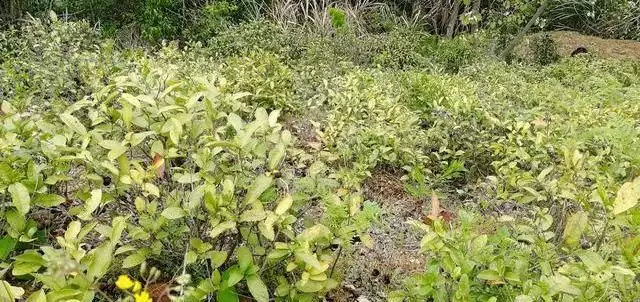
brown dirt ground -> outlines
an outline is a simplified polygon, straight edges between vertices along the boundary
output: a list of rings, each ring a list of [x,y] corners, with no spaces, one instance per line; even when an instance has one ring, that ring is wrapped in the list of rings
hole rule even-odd
[[[640,60],[640,42],[631,40],[604,39],[599,37],[584,35],[577,32],[567,31],[551,31],[546,33],[550,34],[551,38],[557,43],[559,54],[563,57],[569,57],[574,50],[579,47],[585,47],[589,53],[595,56],[603,58],[623,59]],[[533,37],[542,33],[529,35],[528,40],[520,45],[528,49],[528,42]]]
[[[411,219],[420,220],[424,215],[425,207],[429,207],[430,203],[412,196],[405,191],[399,174],[385,171],[378,170],[364,184],[365,197],[369,200],[378,203],[382,210],[381,224],[373,228],[371,233],[374,243],[373,248],[368,248],[359,243],[351,253],[342,259],[342,263],[348,263],[348,269],[344,273],[342,286],[330,295],[327,300],[336,302],[367,301],[386,301],[386,294],[389,290],[398,289],[403,279],[411,274],[424,270],[426,257],[419,252],[419,245],[422,235],[405,222]]]
[[[558,49],[561,56],[570,56],[572,51],[581,46],[586,48],[591,53],[599,57],[607,58],[626,59],[640,59],[640,42],[631,40],[625,40],[605,39],[597,37],[584,35],[576,32],[562,31],[556,31],[554,32],[550,32],[551,36],[558,45]]]

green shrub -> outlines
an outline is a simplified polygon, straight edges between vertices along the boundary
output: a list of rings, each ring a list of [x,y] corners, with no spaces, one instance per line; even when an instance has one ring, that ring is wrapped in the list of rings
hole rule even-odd
[[[389,246],[377,246],[367,232],[381,214],[377,205],[364,199],[386,200],[385,209],[400,207],[419,222],[410,222],[425,234],[419,248],[427,264],[400,286],[390,283],[390,301],[632,301],[638,299],[640,264],[639,216],[640,134],[640,63],[584,57],[542,65],[520,63],[506,64],[486,56],[486,34],[442,40],[406,29],[375,35],[341,31],[330,36],[256,22],[223,27],[206,47],[197,42],[164,42],[157,50],[119,49],[113,41],[99,39],[87,23],[61,22],[52,17],[50,22],[33,21],[0,35],[0,100],[0,275],[0,300],[26,299],[50,301],[140,299],[164,283],[177,301],[235,300],[248,295],[259,301],[313,301],[323,299],[354,264],[340,259],[345,254],[378,256]],[[384,197],[370,188],[380,182],[379,173],[390,175],[383,186]],[[415,242],[401,241],[390,247],[411,249]],[[426,198],[434,193],[431,213],[425,213]],[[406,219],[383,215],[390,226]],[[390,183],[400,182],[412,199]]]
[[[247,97],[248,103],[256,106],[260,106],[271,109],[280,108],[289,110],[298,107],[293,102],[293,75],[289,68],[281,62],[281,58],[273,54],[262,52],[248,53],[241,57],[231,57],[226,60],[221,71],[227,82],[221,88],[225,91],[243,91],[252,94]]]
[[[469,65],[473,62],[478,59],[477,57],[483,54],[483,45],[477,41],[477,37],[463,36],[458,36],[452,39],[440,39],[435,43],[428,39],[423,47],[426,49],[426,56],[430,56],[434,57],[436,62],[443,66],[446,71],[453,72],[458,72],[463,67]]]
[[[269,22],[259,21],[251,21],[253,22],[242,23],[224,30],[217,35],[208,40],[208,46],[213,54],[217,56],[235,56],[242,55],[249,52],[261,50],[267,52],[278,54],[288,58],[296,58],[301,50],[296,47],[296,40],[293,32],[286,33],[274,24]]]
[[[331,23],[334,29],[339,30],[344,28],[347,26],[346,13],[342,9],[334,7],[331,7],[328,12],[331,19]]]
[[[278,122],[280,111],[258,107],[262,100],[274,107],[279,97],[262,93],[273,79],[290,84],[290,76],[274,55],[260,54],[248,59],[232,58],[227,81],[209,67],[207,61],[183,62],[192,58],[175,47],[167,47],[154,54],[140,53],[125,54],[98,46],[88,53],[78,49],[68,50],[72,56],[111,57],[108,61],[112,68],[85,74],[90,92],[73,102],[57,97],[61,92],[52,90],[51,107],[23,108],[18,102],[2,100],[0,119],[0,195],[5,202],[0,213],[0,262],[15,286],[28,279],[32,287],[31,300],[45,295],[51,301],[99,299],[119,275],[129,275],[146,283],[137,287],[129,277],[121,276],[115,285],[126,292],[110,290],[105,299],[115,299],[121,294],[149,295],[156,281],[166,282],[180,300],[198,301],[214,296],[222,300],[249,294],[259,301],[268,301],[272,296],[283,300],[310,301],[338,285],[332,274],[340,254],[334,248],[349,249],[353,236],[363,236],[378,216],[377,206],[364,200],[361,192],[347,186],[319,159],[295,164],[294,136]],[[2,280],[1,300],[21,297],[25,291]],[[315,207],[325,214],[302,217],[307,207]],[[59,53],[58,47],[44,47],[44,57]],[[93,71],[91,63],[73,61],[74,65]],[[63,219],[40,213],[65,213]],[[254,88],[253,94],[242,91],[240,87]],[[63,232],[50,235],[48,226]]]
[[[560,57],[558,53],[557,46],[556,42],[548,34],[544,34],[534,38],[531,44],[531,48],[535,62],[542,65],[548,65],[554,63],[558,61]]]
[[[141,8],[142,12],[138,15],[139,19],[137,21],[141,29],[142,37],[151,42],[165,39],[169,40],[175,38],[180,34],[181,18],[176,12],[182,9],[180,2],[172,0],[145,0],[143,8]]]
[[[238,13],[239,8],[233,3],[226,1],[217,1],[212,4],[208,4],[198,9],[192,11],[193,17],[190,18],[190,24],[183,34],[187,38],[190,40],[201,41],[207,41],[211,39],[221,32],[225,30],[235,22],[235,20],[239,18]]]
[[[596,297],[602,297],[608,300],[631,301],[638,298],[638,284],[633,282],[635,265],[625,261],[624,248],[608,247],[601,250],[577,248],[581,236],[594,236],[585,227],[587,217],[585,212],[578,212],[571,215],[559,241],[551,228],[555,220],[544,210],[536,210],[530,217],[513,225],[513,217],[504,216],[490,226],[484,221],[485,229],[496,229],[488,232],[477,231],[478,216],[465,212],[458,213],[460,224],[449,230],[443,221],[437,220],[430,226],[417,222],[412,223],[426,233],[420,245],[421,251],[429,256],[425,272],[407,279],[404,285],[405,290],[390,293],[389,301],[422,301],[431,299],[441,301],[524,301],[572,299],[576,301],[587,301]],[[567,246],[570,250],[560,250],[557,244]]]

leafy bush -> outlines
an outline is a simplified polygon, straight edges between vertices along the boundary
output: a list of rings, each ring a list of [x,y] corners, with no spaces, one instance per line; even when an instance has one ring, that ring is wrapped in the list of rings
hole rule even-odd
[[[267,53],[257,52],[249,53],[242,57],[232,57],[226,60],[225,66],[222,69],[222,75],[227,79],[227,83],[222,86],[224,91],[244,91],[252,94],[246,98],[254,105],[261,106],[272,109],[279,108],[293,109],[298,105],[293,103],[293,76],[288,67],[283,64],[277,56]]]
[[[552,217],[542,209],[533,213],[530,218],[513,225],[513,217],[507,216],[500,217],[499,221],[493,222],[495,231],[481,232],[477,230],[477,216],[467,212],[459,212],[460,224],[450,229],[439,219],[431,226],[414,221],[413,224],[427,232],[421,243],[421,251],[430,256],[424,273],[407,279],[404,290],[391,293],[389,301],[423,301],[429,299],[440,301],[468,301],[475,299],[486,301],[524,301],[573,299],[577,301],[587,301],[598,296],[609,300],[632,301],[638,298],[638,286],[633,280],[637,269],[634,264],[624,260],[627,253],[623,246],[588,249],[578,247],[582,235],[588,235],[586,212],[577,212],[570,216],[566,227],[559,238],[551,228],[554,222]],[[559,250],[557,245],[567,246],[567,250]],[[602,234],[588,234],[594,237]]]
[[[331,22],[334,29],[341,29],[345,27],[346,27],[347,22],[346,21],[346,16],[345,11],[339,8],[331,7],[328,12],[331,19]]]
[[[184,79],[178,64],[170,63],[173,58],[188,59],[172,47],[154,57],[134,56],[135,66],[106,75],[108,80],[88,95],[72,103],[55,99],[50,110],[29,111],[3,100],[0,133],[2,145],[0,190],[8,203],[2,212],[2,262],[16,278],[30,278],[38,290],[31,295],[31,300],[44,295],[50,300],[91,300],[105,292],[114,275],[132,273],[130,269],[141,266],[141,278],[161,281],[169,288],[177,288],[180,298],[192,301],[215,295],[218,300],[235,299],[242,293],[251,294],[257,301],[268,301],[274,295],[280,299],[304,301],[325,293],[337,285],[332,276],[337,259],[336,246],[349,247],[351,237],[364,234],[377,215],[377,209],[356,191],[340,189],[341,184],[320,161],[307,164],[305,176],[297,176],[297,170],[289,167],[288,156],[295,138],[278,123],[279,110],[268,111],[243,101],[252,94],[231,89],[212,72]],[[115,285],[141,297],[148,297],[159,283],[129,286],[123,276]],[[310,205],[327,209],[324,216],[303,218],[298,216]],[[66,229],[54,242],[47,242],[46,223]],[[168,279],[155,271],[148,272],[147,263],[163,267],[165,272],[178,275],[177,279]],[[25,292],[16,286],[8,293],[0,292],[2,299],[11,299]],[[67,213],[62,220],[38,214],[52,211]],[[232,76],[254,77],[241,71]]]
[[[233,24],[237,18],[239,8],[233,3],[226,1],[217,1],[212,4],[206,5],[192,12],[195,16],[189,19],[191,23],[185,31],[184,35],[190,40],[203,41],[207,41]]]
[[[213,54],[224,57],[242,55],[249,52],[261,50],[267,52],[278,54],[288,58],[298,58],[300,50],[296,46],[295,32],[284,33],[282,29],[271,23],[260,21],[254,21],[240,24],[222,31],[217,35],[211,38],[208,43],[210,49]]]
[[[257,301],[315,301],[330,293],[355,264],[344,260],[370,254],[386,257],[386,248],[407,248],[406,233],[397,245],[379,247],[367,230],[380,219],[392,227],[406,218],[383,215],[374,200],[385,200],[384,208],[403,207],[424,237],[420,249],[426,263],[402,284],[389,283],[389,300],[576,301],[596,300],[631,301],[639,298],[638,179],[640,172],[639,139],[640,63],[584,57],[542,65],[497,62],[485,54],[486,34],[442,40],[406,29],[375,35],[347,30],[328,35],[257,22],[225,27],[205,46],[197,42],[165,42],[157,50],[120,49],[111,41],[98,38],[87,23],[61,22],[52,17],[50,22],[34,21],[1,34],[0,118],[0,300],[29,297],[31,301],[106,300],[140,301],[159,300],[157,292],[168,292],[175,300],[194,301],[209,299],[236,301],[249,294]],[[400,185],[389,187],[389,197],[370,188],[383,172]],[[432,198],[431,213],[423,213],[426,198],[435,192],[445,203]],[[403,279],[402,271],[393,280]]]
[[[531,46],[533,52],[534,60],[539,64],[544,65],[548,65],[554,63],[558,61],[560,57],[558,53],[556,42],[547,34],[546,34],[533,38]]]

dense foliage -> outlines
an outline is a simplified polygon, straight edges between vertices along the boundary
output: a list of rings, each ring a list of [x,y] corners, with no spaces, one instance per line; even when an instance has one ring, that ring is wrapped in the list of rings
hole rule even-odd
[[[348,8],[326,11],[325,31],[310,31],[304,25],[290,27],[271,21],[228,22],[246,6],[216,3],[191,21],[209,29],[207,42],[164,43],[156,49],[124,48],[98,34],[88,22],[67,22],[51,12],[45,19],[32,19],[0,34],[0,299],[39,301],[162,301],[168,297],[180,301],[236,301],[250,297],[258,301],[317,301],[340,286],[342,274],[353,266],[344,257],[361,245],[372,248],[371,227],[382,223],[380,205],[366,197],[363,186],[378,171],[391,171],[401,179],[407,192],[419,200],[431,200],[432,212],[424,212],[425,219],[408,221],[423,238],[419,251],[426,260],[418,272],[383,289],[389,301],[634,301],[640,299],[640,206],[640,144],[640,63],[591,57],[560,58],[542,36],[533,49],[538,62],[506,64],[490,55],[496,41],[486,32],[443,39],[407,25],[376,33],[362,33]],[[146,33],[157,38],[183,27],[152,17]],[[300,121],[310,125],[307,134],[293,126]],[[172,1],[147,1],[161,6]],[[440,202],[450,211],[439,212]]]
[[[360,33],[378,33],[391,31],[399,24],[433,34],[450,37],[464,33],[472,33],[483,28],[489,28],[506,37],[517,32],[534,14],[537,8],[546,3],[548,7],[535,23],[535,29],[561,30],[572,30],[605,37],[633,39],[640,39],[640,6],[637,1],[621,0],[540,0],[533,1],[507,0],[492,1],[472,0],[305,0],[143,0],[126,1],[110,0],[97,2],[93,0],[7,0],[0,4],[0,26],[13,24],[32,15],[38,17],[46,15],[49,10],[60,12],[64,20],[88,20],[93,26],[109,36],[126,45],[148,42],[159,42],[164,39],[173,39],[206,41],[221,30],[248,20],[268,19],[284,27],[303,26],[314,31],[326,32],[347,26]]]

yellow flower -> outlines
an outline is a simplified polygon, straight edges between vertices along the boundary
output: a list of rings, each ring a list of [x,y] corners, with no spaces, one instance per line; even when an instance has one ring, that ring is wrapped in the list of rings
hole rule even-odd
[[[125,290],[130,288],[134,286],[134,282],[126,275],[120,275],[118,279],[115,283],[116,286],[121,289]]]
[[[153,301],[148,292],[144,291],[143,291],[138,294],[134,294],[135,302],[151,302]]]
[[[133,286],[132,291],[135,293],[139,292],[142,288],[142,286],[140,282],[139,281],[135,281],[134,285]]]

